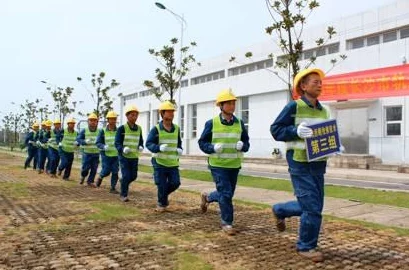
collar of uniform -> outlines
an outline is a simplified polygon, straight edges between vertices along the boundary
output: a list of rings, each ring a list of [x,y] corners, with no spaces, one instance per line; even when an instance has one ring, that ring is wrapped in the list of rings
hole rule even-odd
[[[131,130],[136,131],[138,130],[138,126],[135,122],[134,126],[130,126],[130,125],[127,121],[126,125],[128,125],[128,126]]]
[[[116,131],[117,129],[116,125],[114,128],[114,130],[109,130],[108,128],[108,124],[105,129],[111,131]]]
[[[164,128],[163,124],[163,120],[162,119],[159,123],[159,126],[160,130],[164,130],[168,132],[173,132],[175,128],[173,122],[172,125],[171,130],[169,131]]]
[[[311,108],[315,108],[314,107],[308,99],[303,95],[302,97],[301,95],[301,99]],[[317,99],[317,108],[318,110],[322,110],[322,108],[323,108],[321,104]]]
[[[219,116],[222,124],[228,124],[226,125],[231,124],[238,121],[237,120],[237,119],[233,114],[232,121],[228,121],[225,119],[223,117],[222,113],[220,113]]]

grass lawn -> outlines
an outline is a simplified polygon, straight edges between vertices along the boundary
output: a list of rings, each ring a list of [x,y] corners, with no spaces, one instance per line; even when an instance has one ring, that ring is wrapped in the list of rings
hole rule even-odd
[[[409,208],[409,192],[403,192],[387,191],[372,189],[326,185],[325,190],[326,197],[331,197],[358,201],[368,203],[387,205]],[[238,181],[238,185],[241,186],[283,191],[293,192],[292,186],[290,181],[281,179],[273,179],[261,177],[256,177],[239,175]],[[210,172],[206,171],[180,170],[181,178],[184,178],[211,182],[212,178]],[[139,165],[139,170],[143,172],[151,173],[153,170],[151,166]]]

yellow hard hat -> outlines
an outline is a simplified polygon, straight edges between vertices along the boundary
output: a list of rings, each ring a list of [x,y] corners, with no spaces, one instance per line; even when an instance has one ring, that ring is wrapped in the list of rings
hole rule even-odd
[[[61,121],[59,119],[55,119],[54,121],[54,125],[57,124],[61,124]]]
[[[88,120],[95,119],[93,120],[98,120],[98,116],[94,113],[90,113],[88,116]]]
[[[74,118],[70,118],[67,122],[67,124],[74,123],[75,125],[76,122]]]
[[[168,110],[172,111],[175,111],[176,110],[175,106],[172,102],[168,101],[163,101],[165,102],[161,103],[158,110],[159,110],[159,112]]]
[[[51,127],[53,123],[51,120],[47,120],[45,125],[48,127]]]
[[[125,115],[126,115],[130,112],[134,111],[138,113],[139,113],[139,112],[138,108],[134,105],[128,105],[125,110]]]
[[[113,111],[109,111],[106,116],[107,120],[109,118],[117,118],[117,114]]]
[[[46,126],[47,122],[48,121],[44,120],[41,122],[41,126]]]
[[[38,128],[39,127],[39,123],[38,122],[34,122],[36,123],[33,123],[32,128]]]
[[[228,101],[237,100],[236,96],[234,94],[231,89],[224,89],[217,95],[216,102],[216,106],[220,106],[220,103]]]
[[[320,69],[315,68],[313,69],[306,69],[299,72],[297,74],[294,79],[293,86],[293,90],[297,92],[297,94],[302,95],[304,94],[299,86],[299,84],[303,77],[304,77],[312,73],[315,73],[319,75],[322,80],[325,76],[325,73]]]

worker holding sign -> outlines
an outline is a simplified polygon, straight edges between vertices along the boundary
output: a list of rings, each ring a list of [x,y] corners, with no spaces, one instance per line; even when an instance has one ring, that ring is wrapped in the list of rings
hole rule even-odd
[[[324,176],[326,169],[327,162],[325,157],[308,162],[305,139],[314,137],[314,130],[308,126],[328,120],[330,114],[328,109],[321,105],[317,98],[320,96],[322,89],[322,81],[324,74],[322,70],[318,69],[307,69],[300,72],[295,76],[294,83],[294,89],[301,97],[297,100],[288,103],[271,126],[270,131],[275,140],[286,142],[287,148],[286,157],[289,167],[289,171],[293,187],[297,200],[273,205],[272,209],[278,231],[284,231],[286,227],[285,218],[296,216],[300,216],[300,224],[299,235],[296,247],[298,254],[315,262],[320,262],[324,260],[323,253],[317,250],[318,239],[322,220],[322,214],[324,198]]]

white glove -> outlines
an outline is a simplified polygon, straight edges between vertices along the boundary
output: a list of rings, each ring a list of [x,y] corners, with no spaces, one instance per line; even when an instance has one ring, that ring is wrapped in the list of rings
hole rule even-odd
[[[177,151],[178,155],[182,155],[183,151],[183,149],[179,148],[177,148]]]
[[[339,150],[340,154],[341,153],[345,152],[345,147],[342,145],[340,145]]]
[[[55,139],[51,138],[49,139],[48,140],[49,144],[50,143],[54,142],[54,140]]]
[[[36,144],[39,146],[41,146],[41,142],[38,140],[37,139]]]
[[[139,146],[138,149],[139,152],[143,152],[144,148],[143,146]]]
[[[297,134],[300,138],[304,139],[305,138],[309,138],[313,136],[313,132],[312,129],[306,126],[307,125],[306,122],[301,122],[297,128]]]
[[[58,145],[60,147],[64,146],[63,145],[61,141]]]
[[[74,146],[78,146],[80,144],[76,141],[74,141],[73,144]]]
[[[91,143],[91,139],[86,139],[85,142],[86,144],[90,144]]]
[[[108,150],[109,146],[108,145],[104,145],[103,149],[104,151]]]
[[[219,143],[216,143],[214,146],[214,151],[217,153],[221,153],[223,149],[223,144]]]
[[[161,144],[160,146],[160,150],[161,152],[165,152],[167,150],[168,146],[168,144]]]
[[[126,154],[127,154],[131,151],[129,147],[124,147],[123,149],[123,153]]]
[[[238,141],[236,144],[236,150],[241,151],[243,147],[244,143],[242,141]]]
[[[28,143],[34,145],[36,143],[33,141],[29,140]]]

